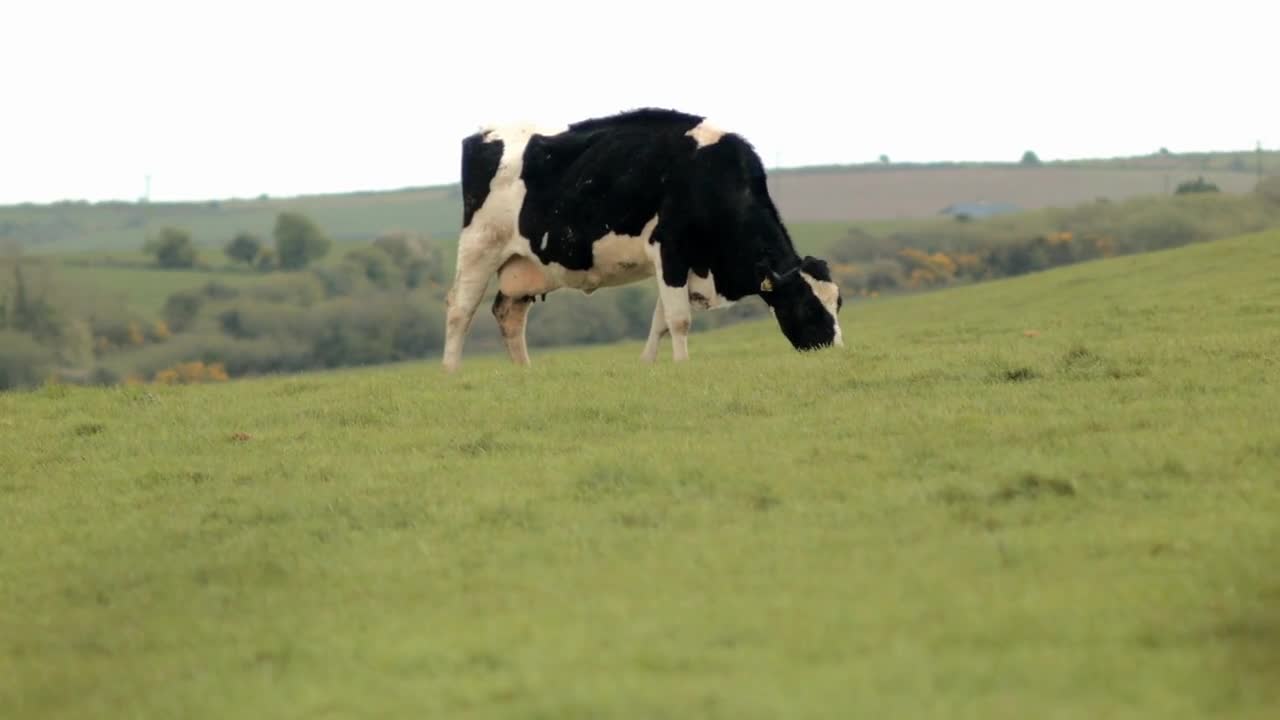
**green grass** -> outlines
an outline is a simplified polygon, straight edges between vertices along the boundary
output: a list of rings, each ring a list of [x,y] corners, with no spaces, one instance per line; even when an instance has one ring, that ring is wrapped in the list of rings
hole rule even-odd
[[[467,358],[459,375],[443,376],[435,362],[196,387],[51,388],[0,398],[0,706],[9,717],[464,717],[1273,718],[1280,691],[1280,235],[1273,233],[1112,260],[931,294],[848,304],[843,314],[848,349],[798,356],[767,322],[694,336],[689,364],[640,365],[637,345],[534,354],[534,368],[517,370],[501,358]]]
[[[62,203],[50,205],[0,206],[0,241],[10,237],[23,243],[26,252],[42,254],[91,251],[102,252],[132,251],[141,247],[148,234],[170,225],[188,229],[197,244],[219,255],[222,247],[239,231],[249,231],[269,239],[277,214],[286,210],[301,211],[313,219],[335,240],[368,242],[385,230],[400,228],[453,239],[460,221],[460,204],[455,188],[425,188],[417,189],[271,199],[240,200],[236,199],[195,203],[100,203]]]
[[[59,282],[76,287],[92,288],[121,301],[132,310],[147,317],[160,318],[166,301],[174,293],[199,287],[213,281],[235,287],[243,287],[256,283],[269,282],[284,275],[284,271],[264,273],[226,261],[217,250],[202,247],[200,260],[207,265],[201,269],[166,269],[156,266],[152,257],[138,251],[68,253],[38,257],[42,260],[51,257],[55,263],[44,266],[53,270]],[[317,265],[334,265],[341,262],[347,252],[369,242],[335,241],[330,251]],[[456,250],[454,244],[448,244],[445,254],[451,269]]]
[[[78,286],[92,285],[109,295],[121,299],[131,310],[150,317],[159,318],[166,301],[171,294],[201,286],[214,281],[233,286],[243,286],[262,279],[263,275],[243,272],[206,272],[190,270],[165,270],[140,267],[94,267],[62,265],[57,272],[62,281]]]

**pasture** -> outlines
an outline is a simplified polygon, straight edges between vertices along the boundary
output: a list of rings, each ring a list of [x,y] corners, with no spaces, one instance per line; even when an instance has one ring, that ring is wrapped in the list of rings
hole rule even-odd
[[[56,272],[61,281],[75,287],[94,287],[102,296],[117,300],[134,312],[150,318],[160,318],[166,301],[170,295],[215,281],[230,286],[246,286],[262,277],[249,272],[211,272],[196,270],[176,270],[139,266],[90,266],[63,263],[56,266]]]
[[[1133,169],[1044,165],[1037,167],[956,167],[887,169],[839,172],[784,173],[770,177],[771,190],[781,211],[792,221],[813,222],[912,220],[932,218],[952,203],[981,201],[1011,203],[1025,210],[1070,206],[1105,198],[1114,202],[1145,195],[1169,195],[1180,182],[1201,176],[1219,186],[1223,192],[1242,193],[1252,190],[1259,178],[1248,172],[1213,171],[1203,172],[1187,169]]]
[[[48,388],[0,396],[0,707],[12,718],[79,717],[628,717],[1271,718],[1280,693],[1280,232],[1102,261],[946,291],[845,305],[846,350],[796,355],[769,320],[692,336],[689,364],[638,364],[639,343],[533,354],[532,369],[470,354],[452,377],[432,362],[190,387]]]
[[[1037,167],[1023,167],[1013,163],[964,163],[921,165],[856,165],[790,168],[771,171],[769,185],[783,215],[791,223],[838,223],[931,218],[951,203],[981,200],[1013,203],[1027,210],[1089,202],[1100,196],[1115,201],[1141,195],[1171,193],[1178,183],[1201,175],[1227,192],[1248,192],[1258,180],[1255,167],[1260,162],[1265,174],[1275,174],[1280,166],[1280,153],[1268,150],[1259,159],[1253,152],[1213,153],[1049,162]],[[268,239],[277,213],[296,210],[310,216],[336,240],[367,242],[379,233],[399,227],[450,242],[456,239],[461,215],[460,188],[454,185],[277,198],[227,199],[198,202],[108,202],[100,203],[66,202],[47,205],[0,206],[0,241],[17,240],[28,254],[135,251],[141,247],[147,234],[170,224],[191,231],[194,241],[220,258],[220,250],[238,231],[250,231]]]

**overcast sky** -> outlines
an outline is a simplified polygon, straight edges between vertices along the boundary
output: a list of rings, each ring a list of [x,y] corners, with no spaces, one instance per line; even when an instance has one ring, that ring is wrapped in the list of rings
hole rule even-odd
[[[872,161],[883,153],[895,160],[1015,160],[1029,148],[1045,159],[1148,153],[1164,145],[1175,151],[1280,147],[1280,94],[1275,67],[1280,2],[1242,1],[913,2],[903,0],[825,5],[807,0],[772,0],[747,10],[743,3],[700,0],[444,2],[186,2],[14,0],[0,8],[0,203],[138,198],[150,173],[154,200],[222,198],[391,188],[457,181],[460,138],[490,120],[559,123],[640,106],[665,106],[703,114],[751,139],[769,166]]]

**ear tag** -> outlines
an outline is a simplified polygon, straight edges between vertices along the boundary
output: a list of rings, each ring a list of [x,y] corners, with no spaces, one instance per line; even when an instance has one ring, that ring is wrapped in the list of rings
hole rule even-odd
[[[760,289],[765,292],[770,292],[773,288],[773,284],[771,278],[766,278],[761,282]]]

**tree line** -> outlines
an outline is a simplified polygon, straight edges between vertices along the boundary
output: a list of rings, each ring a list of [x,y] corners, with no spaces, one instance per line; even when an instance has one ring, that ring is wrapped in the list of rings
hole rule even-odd
[[[223,252],[232,262],[264,271],[281,270],[299,270],[326,256],[333,247],[333,241],[312,219],[300,212],[286,211],[277,215],[272,232],[274,246],[267,245],[259,235],[248,231],[238,232],[223,248]],[[181,227],[165,226],[155,235],[144,242],[143,251],[152,256],[159,267],[173,269],[193,268],[197,265],[199,251],[189,231]]]

